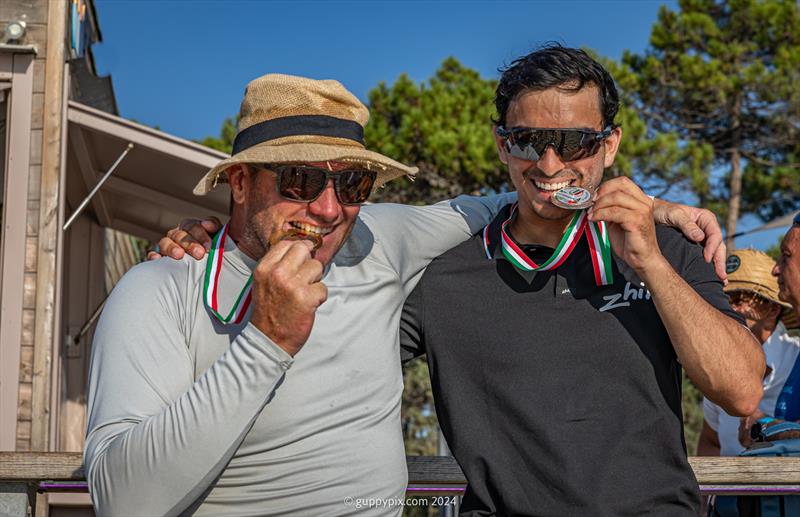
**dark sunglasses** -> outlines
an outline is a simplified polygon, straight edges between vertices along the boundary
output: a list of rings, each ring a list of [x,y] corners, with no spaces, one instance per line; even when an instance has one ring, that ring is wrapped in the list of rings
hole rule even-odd
[[[610,136],[614,127],[610,125],[601,131],[578,129],[539,128],[516,127],[507,129],[501,126],[497,127],[496,132],[499,137],[505,139],[506,148],[511,156],[528,161],[538,161],[545,153],[547,146],[552,146],[562,161],[568,162],[592,156],[597,153],[603,140]]]
[[[800,212],[799,212],[794,216],[793,221],[793,225],[800,225]]]
[[[369,196],[377,176],[375,171],[364,169],[349,169],[333,172],[320,168],[304,165],[281,164],[277,165],[267,164],[250,164],[258,169],[265,169],[276,173],[278,193],[284,198],[293,201],[312,202],[318,198],[325,189],[329,179],[333,179],[335,192],[341,204],[346,205],[354,205],[364,203]]]

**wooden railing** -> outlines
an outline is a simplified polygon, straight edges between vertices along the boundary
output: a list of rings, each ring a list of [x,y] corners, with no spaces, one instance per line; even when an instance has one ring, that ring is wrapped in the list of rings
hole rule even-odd
[[[29,508],[36,508],[36,494],[49,491],[86,491],[85,475],[80,453],[16,453],[0,452],[0,516],[26,517]],[[725,457],[690,457],[690,461],[703,493],[712,494],[751,495],[763,494],[778,495],[800,495],[800,458],[779,457],[749,458]],[[409,456],[407,460],[409,476],[409,495],[421,496],[434,495],[461,495],[467,481],[453,458],[439,457]]]

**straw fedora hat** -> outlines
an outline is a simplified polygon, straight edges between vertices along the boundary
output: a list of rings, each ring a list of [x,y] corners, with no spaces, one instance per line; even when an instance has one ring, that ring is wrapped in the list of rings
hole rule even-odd
[[[376,188],[401,175],[414,176],[419,170],[415,167],[409,167],[383,155],[366,149],[363,138],[364,127],[369,119],[368,109],[336,80],[317,80],[281,74],[269,74],[251,81],[247,86],[241,108],[237,135],[234,141],[232,155],[218,164],[203,177],[194,189],[195,195],[205,195],[224,179],[219,176],[231,165],[247,163],[292,163],[333,161],[350,162],[377,172]]]
[[[727,294],[736,291],[748,291],[759,295],[786,308],[790,308],[790,305],[780,300],[778,296],[779,290],[777,279],[771,274],[776,262],[772,258],[760,251],[752,249],[734,250],[727,260],[726,269],[728,276],[728,285],[723,289]]]

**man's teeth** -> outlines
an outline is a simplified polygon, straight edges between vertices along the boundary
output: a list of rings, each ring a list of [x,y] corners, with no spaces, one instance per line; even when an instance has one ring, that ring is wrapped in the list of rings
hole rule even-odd
[[[309,234],[313,234],[322,236],[327,234],[334,230],[331,228],[324,228],[302,223],[290,222],[289,224],[293,227],[298,229],[304,232]]]
[[[539,182],[534,180],[534,185],[541,190],[550,191],[555,191],[566,187],[570,185],[570,181],[555,183],[545,183]]]

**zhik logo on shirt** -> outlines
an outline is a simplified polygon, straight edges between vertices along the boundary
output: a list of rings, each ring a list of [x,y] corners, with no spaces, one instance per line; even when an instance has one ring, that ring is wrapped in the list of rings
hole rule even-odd
[[[602,297],[607,302],[598,310],[601,312],[623,307],[629,307],[632,301],[649,301],[651,298],[651,292],[645,288],[644,283],[640,283],[640,287],[634,286],[629,282],[627,282],[622,293],[614,293]]]

